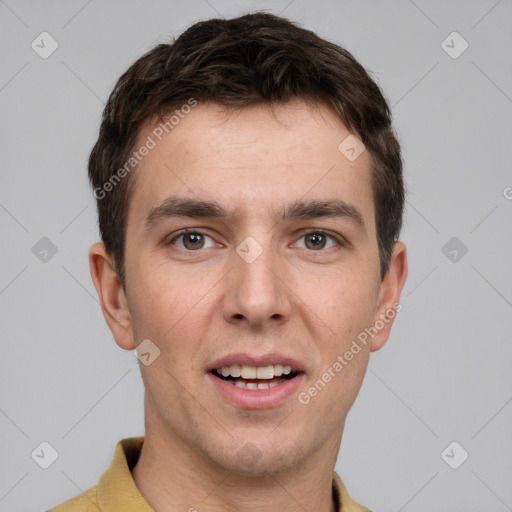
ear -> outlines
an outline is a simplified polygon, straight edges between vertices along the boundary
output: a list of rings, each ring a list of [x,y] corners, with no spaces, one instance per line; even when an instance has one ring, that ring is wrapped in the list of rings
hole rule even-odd
[[[408,270],[406,248],[402,242],[397,241],[394,245],[388,271],[381,283],[379,293],[378,303],[376,313],[374,324],[374,328],[378,331],[372,339],[371,344],[371,351],[377,351],[384,345],[388,338],[396,315],[403,307],[399,303],[401,292],[407,277]]]
[[[122,348],[128,350],[133,350],[135,347],[131,323],[131,317],[126,297],[115,268],[113,260],[107,252],[104,243],[96,243],[90,248],[89,255],[89,262],[91,275],[99,298],[105,320],[108,325],[117,344]]]

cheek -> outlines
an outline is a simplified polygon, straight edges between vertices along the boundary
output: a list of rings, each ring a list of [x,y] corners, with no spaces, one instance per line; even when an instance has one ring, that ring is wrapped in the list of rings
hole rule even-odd
[[[189,303],[189,294],[180,293],[182,285],[178,278],[174,279],[164,273],[157,267],[146,265],[142,262],[140,266],[134,270],[130,276],[131,293],[130,295],[132,327],[137,335],[156,340],[162,341],[170,336],[174,329],[180,325],[180,318],[185,317],[187,312],[190,308]]]
[[[137,342],[149,338],[159,347],[164,361],[171,367],[179,367],[180,374],[189,371],[193,356],[200,348],[206,324],[210,321],[213,307],[212,296],[208,292],[213,284],[205,279],[197,279],[192,281],[177,270],[166,269],[163,265],[157,266],[141,265],[138,272],[134,273],[132,281],[134,285],[132,296],[132,326]]]
[[[324,322],[330,326],[327,336],[321,339],[317,337],[317,350],[319,354],[320,363],[315,374],[311,375],[302,403],[306,401],[314,402],[313,407],[318,408],[318,414],[325,418],[334,425],[342,421],[356,399],[364,378],[370,355],[370,344],[365,340],[361,341],[359,337],[366,327],[371,324],[372,312],[372,303],[365,294],[339,292],[341,293],[331,293],[329,302],[325,302],[325,311],[330,312]]]
[[[376,304],[377,296],[373,282],[364,272],[353,271],[334,274],[325,279],[312,279],[303,283],[301,295],[304,301],[319,318],[323,320],[334,340],[336,345],[347,341],[351,336],[356,335],[367,326],[372,320]]]
[[[370,345],[361,341],[358,337],[372,323],[376,298],[373,281],[363,273],[354,272],[349,275],[345,274],[329,280],[329,284],[312,288],[309,292],[310,303],[328,329],[321,329],[326,334],[316,337],[316,349],[319,355],[319,365],[315,376],[311,376],[304,400],[314,400],[317,407],[324,411],[330,409],[333,403],[337,404],[338,414],[333,415],[333,421],[341,421],[354,402],[362,383],[369,359]]]

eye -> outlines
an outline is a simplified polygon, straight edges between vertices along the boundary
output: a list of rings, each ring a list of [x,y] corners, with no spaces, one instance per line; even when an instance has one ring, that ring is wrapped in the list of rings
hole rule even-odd
[[[317,251],[330,248],[337,245],[343,245],[334,235],[327,234],[326,232],[319,230],[314,231],[310,231],[302,235],[299,240],[305,240],[303,248],[309,249],[315,251]],[[329,240],[334,243],[330,246],[326,247]]]
[[[188,251],[195,251],[200,249],[204,249],[216,245],[212,238],[205,234],[199,231],[188,230],[184,230],[173,237],[168,244],[175,245],[181,249]],[[211,241],[210,245],[205,245],[205,239],[209,239]],[[180,240],[181,239],[182,243],[174,243],[179,240]]]

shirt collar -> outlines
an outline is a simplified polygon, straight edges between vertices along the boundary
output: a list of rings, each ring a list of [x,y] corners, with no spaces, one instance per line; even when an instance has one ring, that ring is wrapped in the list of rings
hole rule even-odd
[[[103,473],[98,482],[97,492],[98,502],[101,512],[114,512],[120,510],[124,512],[154,512],[153,508],[148,504],[136,486],[130,470],[136,465],[144,442],[144,436],[122,439],[117,443],[112,461],[108,469]],[[333,491],[337,512],[365,512],[369,509],[362,507],[352,500],[337,473],[333,471]]]
[[[121,510],[124,512],[154,512],[154,509],[146,501],[136,486],[130,471],[136,464],[140,454],[144,441],[144,437],[133,437],[120,440],[117,444],[112,461],[107,470],[103,473],[98,482],[97,492],[98,504],[102,512],[115,512]]]

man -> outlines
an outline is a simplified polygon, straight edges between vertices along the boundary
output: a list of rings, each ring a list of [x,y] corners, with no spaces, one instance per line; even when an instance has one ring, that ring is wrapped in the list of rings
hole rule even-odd
[[[349,52],[281,18],[259,12],[230,20],[216,19],[195,24],[171,44],[160,44],[133,64],[119,80],[104,111],[100,133],[89,160],[89,174],[97,201],[102,241],[90,249],[90,269],[107,324],[120,348],[137,351],[145,390],[145,436],[120,440],[111,464],[94,487],[52,510],[113,511],[291,511],[348,512],[368,510],[354,502],[334,470],[347,414],[360,388],[371,352],[382,347],[389,335],[407,273],[406,250],[399,237],[404,199],[400,148],[392,130],[389,109],[378,87]]]

